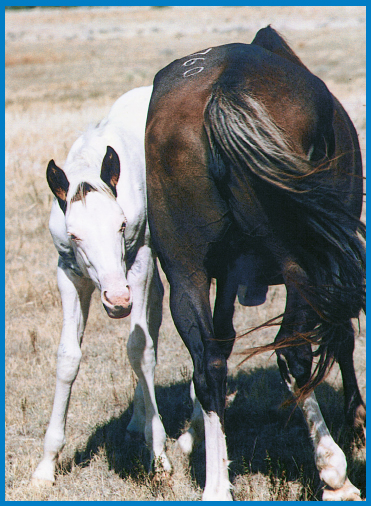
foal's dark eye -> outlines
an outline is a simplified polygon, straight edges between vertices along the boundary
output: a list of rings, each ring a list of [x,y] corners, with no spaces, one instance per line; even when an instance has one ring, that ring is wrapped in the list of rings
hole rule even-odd
[[[75,241],[75,242],[79,240],[78,237],[73,234],[68,234],[71,240]]]
[[[121,226],[119,230],[120,233],[124,233],[126,228],[126,221],[124,221]]]

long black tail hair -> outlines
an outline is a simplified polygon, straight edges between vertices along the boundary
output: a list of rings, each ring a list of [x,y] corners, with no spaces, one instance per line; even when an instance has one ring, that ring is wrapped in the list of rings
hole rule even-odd
[[[338,347],[349,331],[349,319],[358,317],[361,310],[365,310],[365,226],[358,217],[351,214],[346,203],[347,198],[334,183],[332,171],[337,162],[327,157],[315,162],[294,152],[284,131],[276,125],[260,101],[251,96],[239,93],[216,83],[204,112],[204,122],[211,153],[222,159],[228,171],[235,170],[246,175],[239,180],[259,182],[254,188],[261,189],[261,203],[264,209],[264,194],[268,192],[270,200],[276,198],[286,210],[285,223],[270,215],[272,219],[272,234],[270,239],[273,252],[278,254],[285,283],[297,289],[302,298],[316,313],[317,319],[309,336],[302,336],[302,342],[310,342],[320,345],[316,353],[319,357],[317,366],[303,392],[308,393],[324,378],[331,368]],[[278,347],[301,343],[296,335],[290,340],[277,344]],[[276,345],[272,344],[255,349],[253,353],[275,349]]]

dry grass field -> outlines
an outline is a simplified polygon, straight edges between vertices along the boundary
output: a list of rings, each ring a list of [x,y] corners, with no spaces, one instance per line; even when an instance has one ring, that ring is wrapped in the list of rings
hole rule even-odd
[[[175,442],[190,418],[189,381],[192,373],[191,360],[173,325],[168,306],[168,287],[165,280],[164,320],[161,328],[156,378],[158,402],[168,436],[168,453],[175,469],[170,481],[153,482],[145,471],[148,461],[148,451],[142,441],[125,443],[125,429],[131,416],[133,394],[136,382],[126,354],[129,321],[110,321],[101,306],[98,295],[94,296],[84,340],[82,365],[73,389],[67,425],[67,443],[60,459],[56,485],[49,489],[30,489],[29,480],[42,454],[43,439],[50,415],[55,385],[56,355],[62,323],[62,310],[56,282],[57,255],[48,230],[48,221],[52,195],[46,183],[45,170],[51,157],[61,167],[73,142],[82,131],[105,116],[114,100],[133,87],[150,84],[156,72],[172,60],[208,46],[234,42],[250,42],[258,29],[270,23],[283,34],[307,66],[325,81],[330,89],[343,103],[358,130],[365,160],[365,7],[117,7],[101,8],[41,9],[5,11],[6,223],[6,448],[6,500],[199,500],[204,482],[204,451],[202,447],[195,451],[190,462],[178,452]],[[310,440],[299,412],[281,406],[287,396],[280,379],[274,355],[263,354],[237,368],[243,348],[271,342],[277,330],[271,327],[238,340],[229,362],[229,389],[231,402],[226,414],[226,430],[235,499],[240,500],[320,500],[320,484],[314,467]],[[329,378],[317,391],[326,421],[336,441],[344,442],[343,404],[340,375],[336,366]],[[285,305],[283,287],[271,288],[266,305],[247,309],[236,304],[235,324],[238,334],[280,313]],[[365,493],[365,451],[347,447],[350,479]],[[355,363],[362,394],[365,400],[365,324],[362,318],[356,341]]]

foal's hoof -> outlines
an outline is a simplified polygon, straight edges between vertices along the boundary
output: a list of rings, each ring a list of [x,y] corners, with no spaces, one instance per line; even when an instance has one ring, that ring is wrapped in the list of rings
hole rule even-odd
[[[177,441],[177,444],[181,450],[185,455],[189,455],[192,453],[194,446],[194,436],[188,431],[187,431],[180,436]]]
[[[200,435],[201,430],[196,430],[192,427],[182,434],[177,440],[177,445],[185,455],[189,456],[192,452],[194,450],[204,441],[204,433],[202,430],[202,435]]]
[[[343,486],[339,489],[334,490],[329,488],[325,488],[323,492],[322,501],[362,501],[360,495],[360,491],[350,482],[348,478],[347,478]]]
[[[38,465],[32,476],[30,483],[30,487],[46,488],[54,486],[55,480],[54,474],[55,472],[55,466],[51,461],[47,459],[43,459]]]
[[[38,478],[36,477],[32,477],[29,485],[33,488],[50,488],[54,485],[54,481],[52,481],[45,479]]]

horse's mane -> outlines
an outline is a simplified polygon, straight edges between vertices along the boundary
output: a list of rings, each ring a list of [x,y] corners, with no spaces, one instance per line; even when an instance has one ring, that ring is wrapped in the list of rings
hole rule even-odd
[[[87,129],[77,140],[71,149],[64,166],[64,170],[70,183],[67,199],[67,204],[81,199],[84,204],[86,195],[90,191],[96,191],[112,198],[115,198],[111,190],[105,182],[100,177],[102,163],[107,147],[111,143],[105,138],[107,121],[105,118],[95,126],[90,125]]]

